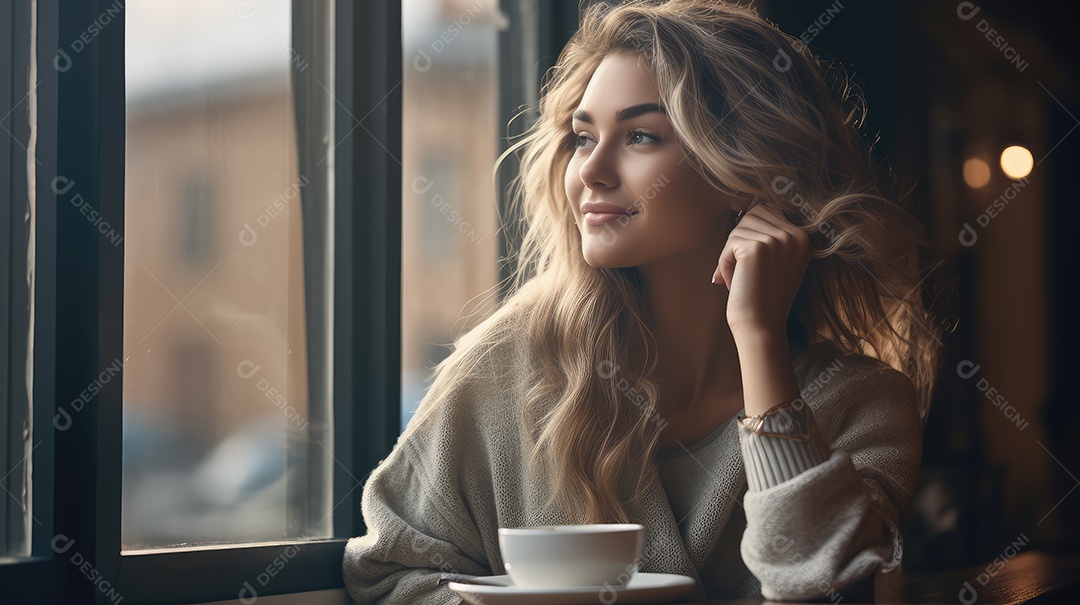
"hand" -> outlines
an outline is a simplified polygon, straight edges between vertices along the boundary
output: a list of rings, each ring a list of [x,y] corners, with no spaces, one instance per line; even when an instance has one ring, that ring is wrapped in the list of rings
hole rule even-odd
[[[729,291],[726,316],[733,334],[749,332],[784,333],[788,316],[810,260],[810,238],[806,231],[788,221],[780,211],[763,203],[759,203],[749,209],[730,234],[719,259],[713,282],[720,283],[721,278]]]

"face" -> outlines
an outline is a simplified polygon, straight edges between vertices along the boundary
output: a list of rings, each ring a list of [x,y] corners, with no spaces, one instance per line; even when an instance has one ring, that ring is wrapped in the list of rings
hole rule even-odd
[[[595,71],[571,122],[577,142],[566,173],[565,189],[581,233],[583,256],[589,265],[600,268],[635,267],[709,248],[708,253],[719,255],[726,237],[732,199],[715,188],[693,167],[662,108],[658,112],[659,92],[648,63],[633,53],[621,52],[607,55]],[[583,204],[607,204],[613,207],[593,210]]]

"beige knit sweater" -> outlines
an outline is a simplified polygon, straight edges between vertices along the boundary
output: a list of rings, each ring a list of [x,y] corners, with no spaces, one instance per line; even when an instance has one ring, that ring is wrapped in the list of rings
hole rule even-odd
[[[733,417],[693,445],[655,455],[655,477],[646,496],[626,506],[631,521],[645,525],[646,539],[639,571],[683,574],[699,580],[683,601],[763,595],[769,599],[839,599],[871,586],[875,572],[893,570],[901,561],[903,528],[920,466],[922,427],[913,384],[901,373],[870,357],[842,354],[832,343],[820,343],[792,352],[806,421],[817,426],[816,437],[807,443],[753,435]],[[489,353],[476,377],[448,397],[430,419],[404,434],[364,483],[361,506],[368,533],[347,542],[343,564],[346,587],[357,604],[458,604],[462,600],[441,581],[443,574],[504,574],[497,528],[572,523],[562,510],[542,507],[549,494],[546,478],[528,474],[527,436],[520,420],[530,358],[519,343]]]

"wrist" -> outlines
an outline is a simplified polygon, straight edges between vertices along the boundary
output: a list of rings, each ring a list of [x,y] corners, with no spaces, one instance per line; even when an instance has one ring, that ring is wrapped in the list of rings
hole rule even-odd
[[[787,334],[785,330],[779,330],[762,326],[745,326],[747,327],[732,328],[732,335],[741,355],[744,350],[782,350],[788,348]]]
[[[736,343],[741,371],[744,399],[744,410],[747,415],[762,414],[770,408],[784,401],[790,401],[800,396],[800,390],[793,370],[790,348],[785,335],[764,330],[739,332]]]

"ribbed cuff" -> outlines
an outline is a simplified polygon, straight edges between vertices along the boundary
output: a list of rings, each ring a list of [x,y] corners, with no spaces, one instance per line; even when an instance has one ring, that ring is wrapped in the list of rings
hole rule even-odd
[[[756,432],[741,422],[738,423],[738,435],[750,491],[761,491],[778,485],[827,460],[832,452],[818,431],[809,405],[802,404],[795,407],[786,406],[780,413],[764,414],[760,431]]]

